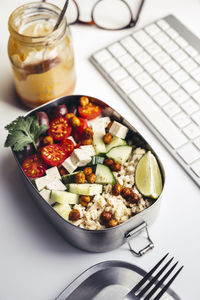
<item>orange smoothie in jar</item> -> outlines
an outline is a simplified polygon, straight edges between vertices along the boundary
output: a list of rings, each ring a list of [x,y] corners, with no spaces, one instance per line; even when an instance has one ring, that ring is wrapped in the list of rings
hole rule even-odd
[[[73,93],[76,81],[73,49],[68,29],[65,18],[57,29],[53,31],[54,26],[60,13],[60,9],[50,3],[32,3],[24,5],[16,9],[11,15],[9,19],[9,26],[10,36],[8,44],[8,53],[12,66],[16,90],[22,101],[25,105],[33,108],[45,103],[55,98]]]

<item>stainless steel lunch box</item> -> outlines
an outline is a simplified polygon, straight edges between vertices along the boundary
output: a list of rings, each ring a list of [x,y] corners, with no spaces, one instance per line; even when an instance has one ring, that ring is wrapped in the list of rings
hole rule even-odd
[[[162,194],[160,196],[150,207],[139,213],[123,223],[115,227],[102,230],[88,230],[80,228],[63,219],[41,196],[35,187],[24,173],[22,170],[21,165],[15,153],[13,152],[15,158],[23,175],[23,177],[34,199],[46,216],[55,227],[60,234],[69,242],[75,246],[81,249],[92,252],[104,252],[112,250],[127,242],[132,253],[138,256],[140,256],[147,252],[149,249],[153,248],[153,243],[150,238],[147,227],[151,225],[156,218],[158,213]],[[104,115],[109,116],[127,126],[130,130],[128,134],[128,141],[132,141],[132,143],[138,147],[142,147],[148,150],[151,150],[157,158],[161,171],[163,180],[163,188],[165,181],[165,174],[163,166],[158,157],[151,147],[131,124],[115,110],[102,101],[92,97],[91,97],[96,104],[102,105]],[[82,95],[73,95],[56,99],[30,112],[25,116],[33,115],[38,111],[44,111],[48,113],[49,111],[58,105],[63,104],[67,105],[72,103],[76,104],[79,99]],[[136,251],[131,247],[130,240],[144,229],[146,231],[148,243],[143,249]]]

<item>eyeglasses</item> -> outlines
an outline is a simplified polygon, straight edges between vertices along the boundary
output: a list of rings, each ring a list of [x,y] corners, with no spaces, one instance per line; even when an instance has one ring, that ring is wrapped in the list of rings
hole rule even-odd
[[[145,0],[69,0],[69,2],[66,14],[68,25],[78,23],[90,25],[95,25],[101,29],[112,30],[116,30],[128,28],[135,26],[139,18],[142,8],[144,4]]]

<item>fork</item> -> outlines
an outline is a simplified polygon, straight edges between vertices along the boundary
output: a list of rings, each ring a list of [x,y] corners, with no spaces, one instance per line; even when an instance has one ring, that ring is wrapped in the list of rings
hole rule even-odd
[[[183,268],[183,266],[181,266],[166,284],[162,287],[161,286],[164,282],[169,276],[175,268],[178,263],[178,261],[171,267],[159,281],[157,281],[159,277],[160,277],[170,264],[172,262],[173,258],[173,257],[165,264],[155,276],[151,278],[144,288],[140,289],[149,279],[151,276],[158,268],[168,255],[170,253],[168,253],[143,277],[143,279],[122,299],[125,300],[138,300],[142,299],[145,300],[149,300],[160,287],[161,287],[161,288],[160,292],[152,299],[155,300],[159,300],[169,287]],[[151,289],[147,295],[146,294],[148,290],[152,287],[155,282],[155,286]],[[145,295],[145,296],[143,299],[144,294]]]

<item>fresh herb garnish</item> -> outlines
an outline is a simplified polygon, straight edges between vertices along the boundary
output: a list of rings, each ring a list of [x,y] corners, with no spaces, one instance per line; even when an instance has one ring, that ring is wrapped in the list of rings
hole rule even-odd
[[[44,125],[39,125],[37,117],[31,116],[30,116],[26,118],[22,117],[19,117],[11,123],[5,127],[9,132],[4,146],[7,147],[13,147],[14,152],[15,151],[20,151],[24,150],[24,148],[30,144],[33,144],[36,150],[37,150],[36,143],[37,138],[44,132],[48,129],[48,126]]]

